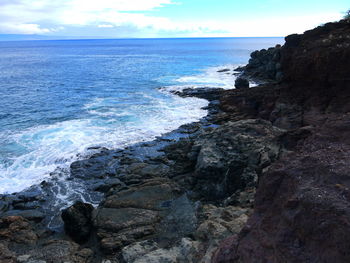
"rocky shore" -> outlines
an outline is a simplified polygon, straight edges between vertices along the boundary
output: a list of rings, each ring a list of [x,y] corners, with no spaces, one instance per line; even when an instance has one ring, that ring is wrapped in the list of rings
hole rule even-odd
[[[206,88],[176,92],[178,96],[193,96],[209,100],[208,115],[199,122],[186,125],[153,141],[132,146],[122,150],[97,149],[90,158],[73,163],[70,168],[68,181],[80,184],[91,193],[91,197],[98,205],[78,201],[62,211],[56,211],[50,203],[50,196],[55,194],[55,185],[46,182],[26,192],[2,196],[0,200],[0,262],[46,263],[50,262],[159,263],[181,262],[185,263],[266,262],[349,262],[350,188],[349,171],[350,141],[348,136],[350,129],[349,99],[350,91],[350,23],[348,19],[335,23],[330,23],[299,35],[287,36],[285,45],[252,53],[247,67],[236,69],[241,78],[264,83],[256,87],[227,90]],[[52,221],[57,222],[53,228],[48,227]]]

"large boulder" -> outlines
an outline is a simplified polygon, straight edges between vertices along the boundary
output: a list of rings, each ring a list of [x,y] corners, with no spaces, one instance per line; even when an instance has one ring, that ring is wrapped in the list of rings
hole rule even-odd
[[[246,78],[240,77],[238,77],[235,81],[235,85],[236,89],[240,89],[249,88],[249,82]]]
[[[85,203],[78,201],[73,205],[66,209],[62,211],[62,218],[64,222],[64,227],[67,234],[74,240],[79,243],[86,242],[89,238],[90,233],[92,228],[92,212],[94,209],[91,204]]]

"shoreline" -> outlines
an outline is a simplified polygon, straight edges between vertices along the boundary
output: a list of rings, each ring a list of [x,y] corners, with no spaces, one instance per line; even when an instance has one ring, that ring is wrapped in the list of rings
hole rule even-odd
[[[63,223],[60,218],[61,210],[70,206],[78,200],[67,200],[72,204],[65,204],[63,199],[62,204],[58,204],[54,196],[61,193],[59,188],[66,188],[68,192],[70,187],[75,187],[69,185],[75,180],[77,181],[73,184],[85,184],[85,190],[82,190],[85,197],[81,196],[83,202],[88,202],[96,206],[102,201],[103,197],[102,185],[109,179],[108,170],[104,176],[102,171],[96,171],[97,175],[94,175],[87,171],[79,172],[79,164],[86,165],[88,171],[89,162],[99,158],[98,164],[106,167],[111,165],[106,163],[120,155],[127,154],[132,154],[137,149],[141,152],[154,152],[161,148],[178,140],[194,134],[197,129],[210,125],[209,120],[214,115],[217,110],[217,102],[212,105],[213,98],[209,95],[218,91],[222,91],[225,89],[217,88],[199,88],[198,90],[202,91],[198,96],[190,93],[182,97],[195,97],[208,100],[208,106],[204,107],[207,111],[207,115],[203,117],[198,121],[184,124],[176,129],[158,136],[154,139],[147,141],[143,141],[127,146],[124,148],[108,149],[104,147],[92,147],[91,149],[97,152],[86,157],[72,162],[69,167],[69,171],[62,171],[58,168],[50,174],[49,178],[43,180],[41,183],[35,184],[21,191],[7,194],[0,194],[0,217],[4,217],[12,215],[20,215],[27,219],[43,223],[43,226],[47,225],[51,229],[57,231],[62,231]],[[170,93],[180,97],[184,92],[170,91]],[[209,90],[215,90],[215,92],[207,92]],[[141,156],[144,154],[140,153],[135,155]],[[52,220],[56,221],[52,227]],[[196,89],[187,88],[187,91]],[[89,175],[80,175],[85,172]],[[80,198],[76,196],[70,196],[74,198]],[[66,178],[61,179],[62,175]]]
[[[326,262],[330,261],[349,262],[349,224],[350,220],[348,166],[350,143],[348,135],[350,130],[349,85],[348,79],[350,54],[346,36],[350,35],[348,19],[334,23],[330,23],[299,35],[288,36],[284,46],[253,52],[242,76],[270,80],[266,84],[248,89],[226,90],[185,90],[177,95],[206,97],[212,100],[208,113],[213,114],[203,121],[208,125],[189,124],[179,128],[182,139],[171,133],[153,142],[133,146],[122,151],[107,151],[71,165],[72,176],[89,177],[94,187],[104,193],[104,198],[97,208],[80,201],[61,212],[65,224],[65,232],[53,233],[30,220],[17,216],[0,218],[0,251],[10,263],[18,261],[28,263],[32,260],[44,260],[41,262],[116,263],[180,262],[195,263],[270,262]],[[101,179],[108,176],[107,180],[101,183]]]

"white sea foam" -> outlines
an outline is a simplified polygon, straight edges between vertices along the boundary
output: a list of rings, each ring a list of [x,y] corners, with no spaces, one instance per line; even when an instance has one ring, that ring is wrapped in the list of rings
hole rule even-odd
[[[169,86],[163,88],[163,90],[172,91],[181,91],[187,88],[193,88],[191,89],[206,87],[229,89],[235,89],[235,85],[236,75],[234,69],[243,65],[231,64],[215,67],[211,67],[203,70],[199,73],[194,75],[179,77],[174,80],[177,84]],[[257,85],[256,83],[251,81],[250,86],[252,87]],[[230,71],[221,71],[228,69]]]
[[[101,146],[109,148],[121,148],[142,141],[151,140],[164,133],[175,129],[181,125],[198,120],[206,115],[206,111],[201,108],[207,105],[207,101],[195,98],[182,98],[170,95],[164,98],[152,97],[146,94],[142,94],[150,103],[146,105],[132,105],[123,109],[112,107],[113,99],[96,98],[84,107],[89,114],[88,118],[77,120],[71,120],[33,128],[14,134],[7,134],[5,138],[19,148],[25,149],[25,153],[17,157],[10,163],[0,165],[0,193],[8,193],[20,191],[47,178],[57,167],[68,168],[71,162],[89,154],[88,148],[92,146]],[[126,117],[127,119],[117,119]]]
[[[197,121],[208,113],[203,108],[209,103],[205,100],[196,98],[183,98],[170,94],[168,91],[202,87],[220,87],[226,89],[233,89],[235,80],[234,69],[239,65],[226,65],[218,67],[211,67],[194,75],[175,78],[176,85],[167,86],[163,90],[168,96],[153,96],[141,92],[135,95],[142,98],[146,103],[135,104],[126,102],[125,107],[121,107],[119,98],[95,98],[85,105],[84,110],[88,113],[87,118],[65,121],[50,125],[44,125],[25,130],[18,133],[6,133],[0,134],[0,139],[21,150],[22,154],[13,158],[11,162],[0,164],[0,193],[8,193],[17,192],[46,179],[56,168],[68,169],[70,164],[77,159],[85,157],[92,153],[88,148],[94,146],[98,146],[110,148],[123,148],[138,142],[151,140],[160,135],[175,129],[184,124]],[[227,68],[231,70],[226,72],[217,72]],[[59,199],[66,199],[62,195]]]

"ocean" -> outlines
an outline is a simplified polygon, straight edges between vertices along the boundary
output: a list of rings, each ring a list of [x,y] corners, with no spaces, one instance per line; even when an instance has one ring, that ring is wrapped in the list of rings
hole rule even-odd
[[[190,87],[221,87],[227,89],[234,88],[235,77],[229,72],[218,72],[218,70],[246,64],[252,51],[284,43],[282,38],[199,38],[195,39],[139,39],[93,40],[26,41],[0,42],[0,193],[14,193],[25,189],[46,179],[56,169],[67,169],[73,161],[87,157],[92,154],[96,146],[110,148],[123,148],[134,143],[151,140],[184,124],[196,121],[205,116],[207,101],[196,98],[180,98],[169,91]]]

